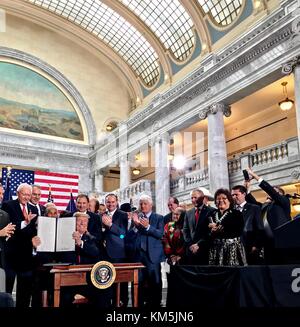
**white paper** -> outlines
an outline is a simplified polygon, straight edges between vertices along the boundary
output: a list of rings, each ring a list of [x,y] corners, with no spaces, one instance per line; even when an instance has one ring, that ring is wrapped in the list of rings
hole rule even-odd
[[[38,218],[38,222],[37,235],[40,239],[41,240],[41,244],[37,247],[37,251],[40,252],[54,252],[55,250],[56,225],[56,218],[50,217],[39,216]]]
[[[57,252],[70,251],[75,251],[75,241],[72,237],[73,232],[76,230],[76,217],[65,217],[63,218],[58,218],[57,227],[57,237],[56,250]]]

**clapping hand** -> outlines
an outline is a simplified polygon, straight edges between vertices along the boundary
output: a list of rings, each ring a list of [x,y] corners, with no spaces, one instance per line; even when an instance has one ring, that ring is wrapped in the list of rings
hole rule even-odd
[[[135,226],[139,226],[140,224],[140,222],[139,217],[137,212],[133,212],[132,215],[132,220],[135,225]]]
[[[102,217],[102,224],[108,227],[111,227],[112,225],[112,217],[111,217],[108,215],[107,214],[103,214]]]
[[[5,237],[10,237],[14,234],[15,228],[16,225],[14,225],[11,223],[10,222],[7,226],[0,230],[0,236]]]
[[[76,232],[73,232],[72,237],[75,241],[75,243],[77,246],[81,246],[82,242],[80,233],[78,231],[74,231]]]

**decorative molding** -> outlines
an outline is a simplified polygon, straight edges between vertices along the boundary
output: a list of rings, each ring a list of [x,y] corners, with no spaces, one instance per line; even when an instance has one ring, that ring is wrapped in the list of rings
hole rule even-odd
[[[41,70],[50,76],[61,84],[64,89],[68,92],[78,107],[81,112],[86,126],[84,126],[88,134],[88,143],[92,145],[96,143],[96,128],[90,111],[87,105],[77,89],[75,87],[65,76],[53,67],[48,64],[37,57],[33,56],[21,51],[4,47],[0,47],[0,56],[12,59],[16,59],[20,61],[31,65]]]
[[[296,180],[299,180],[300,176],[300,170],[296,169],[294,170],[292,170],[291,175],[292,178]]]
[[[210,107],[200,111],[199,115],[200,120],[202,120],[206,119],[209,114],[215,114],[219,111],[223,112],[223,114],[227,117],[229,117],[231,114],[231,108],[229,105],[219,102],[220,103],[215,103],[210,106]]]
[[[300,56],[298,56],[292,59],[292,60],[288,62],[283,64],[282,67],[282,73],[286,75],[288,75],[292,73],[296,67],[300,65]]]

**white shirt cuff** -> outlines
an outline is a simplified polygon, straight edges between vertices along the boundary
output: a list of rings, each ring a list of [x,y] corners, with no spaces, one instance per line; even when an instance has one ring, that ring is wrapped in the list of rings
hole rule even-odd
[[[28,224],[24,221],[22,221],[21,224],[21,229],[25,228]]]
[[[258,180],[259,185],[263,180],[263,178],[261,176]]]

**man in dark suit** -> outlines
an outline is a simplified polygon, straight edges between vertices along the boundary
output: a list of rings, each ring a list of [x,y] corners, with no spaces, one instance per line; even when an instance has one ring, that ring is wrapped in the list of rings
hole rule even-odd
[[[139,202],[140,208],[140,212],[139,216],[135,211],[132,216],[135,227],[127,233],[132,240],[135,236],[135,252],[134,261],[144,263],[145,268],[140,270],[139,275],[139,307],[147,306],[156,308],[160,306],[162,291],[161,264],[165,257],[164,256],[162,240],[164,229],[163,216],[152,212],[152,201],[151,197],[147,195],[141,196]],[[146,288],[148,291],[146,294]]]
[[[209,233],[210,231],[208,227],[209,223],[208,217],[212,209],[203,203],[204,197],[204,193],[200,190],[197,189],[192,191],[191,196],[191,200],[194,207],[186,212],[183,229],[183,234],[186,248],[187,260],[188,264],[199,264],[204,265],[208,264],[208,257],[209,243],[208,245]]]
[[[245,248],[247,260],[248,264],[263,264],[263,258],[262,254],[264,241],[264,227],[261,215],[261,210],[260,206],[250,203],[246,202],[247,189],[242,185],[237,185],[232,188],[231,193],[235,203],[235,208],[241,212],[243,216],[244,222],[244,230],[242,236],[242,240]]]
[[[41,187],[38,185],[33,184],[32,187],[32,191],[31,195],[30,202],[31,205],[36,207],[38,212],[38,216],[44,216],[46,207],[40,204],[39,203],[41,196]]]
[[[15,229],[15,225],[14,225],[11,223],[10,222],[9,215],[4,211],[0,209],[0,267],[4,267],[5,266],[4,259],[4,245],[7,237],[11,237],[14,233]]]
[[[118,197],[114,194],[107,194],[105,198],[106,212],[101,216],[104,243],[103,242],[107,260],[113,263],[119,263],[126,262],[125,244],[125,240],[127,232],[128,221],[128,217],[127,213],[122,211],[118,209]],[[121,283],[120,287],[121,287],[120,295],[122,304],[122,306],[126,306],[128,302],[128,283]],[[112,298],[115,303],[115,292],[113,290]]]
[[[178,206],[179,206],[179,202],[177,198],[175,197],[170,197],[168,201],[168,207],[170,212],[164,216],[164,225],[172,221],[172,217],[173,213]]]
[[[102,226],[104,233],[104,237],[105,247],[107,255],[108,260],[113,263],[120,262],[124,262],[126,256],[125,253],[125,239],[127,231],[128,219],[128,214],[118,209],[118,197],[114,194],[108,194],[105,198],[106,209],[107,207],[106,213],[102,215]]]
[[[90,218],[89,214],[78,212],[73,215],[76,217],[76,231],[73,232],[73,238],[75,242],[75,252],[69,252],[64,255],[64,261],[79,264],[92,264],[97,262],[102,259],[96,239],[88,230],[88,223]],[[79,294],[87,297],[92,305],[99,308],[108,308],[110,305],[110,300],[106,295],[106,290],[99,290],[91,284],[90,276],[87,274],[87,286],[79,286],[63,289],[61,295],[61,306],[71,306],[74,299],[74,295]]]
[[[285,191],[281,188],[276,186],[272,187],[269,183],[248,168],[247,170],[250,177],[256,179],[259,183],[259,187],[267,193],[267,199],[265,203],[261,203],[256,200],[251,193],[248,193],[246,197],[247,202],[253,203],[261,206],[262,215],[265,232],[265,257],[266,263],[275,264],[277,263],[278,259],[274,251],[274,241],[273,230],[279,226],[291,220],[290,215],[291,212],[289,199],[285,195]],[[250,181],[245,183],[247,189],[250,187]]]
[[[30,205],[29,202],[31,195],[32,189],[29,184],[23,183],[17,189],[17,199],[2,203],[2,209],[8,213],[10,220],[16,227],[15,233],[9,238],[7,240],[4,245],[6,283],[6,292],[12,293],[15,278],[17,275],[16,306],[19,307],[28,307],[30,303],[33,273],[32,246],[31,238],[36,235],[36,222],[38,213],[36,208]]]
[[[82,213],[86,213],[88,214],[90,218],[88,222],[88,230],[96,239],[99,245],[102,239],[101,224],[101,220],[99,215],[92,212],[88,210],[89,208],[89,197],[85,194],[79,194],[77,197],[76,201],[76,205],[77,211]],[[72,215],[74,214],[73,212]]]

